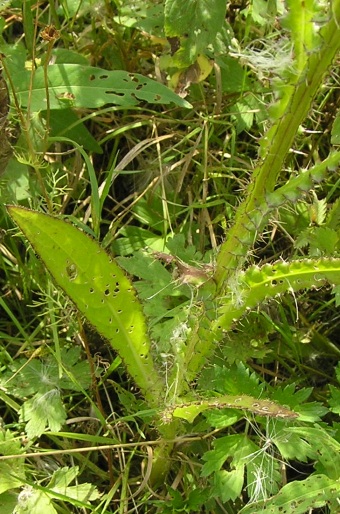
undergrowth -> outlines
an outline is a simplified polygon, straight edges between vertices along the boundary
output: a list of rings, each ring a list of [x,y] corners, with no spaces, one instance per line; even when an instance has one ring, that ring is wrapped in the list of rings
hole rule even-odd
[[[9,0],[0,5],[0,47],[2,66],[0,82],[1,279],[0,360],[1,369],[0,504],[3,514],[87,512],[101,513],[336,513],[340,510],[339,364],[340,242],[339,163],[340,123],[338,99],[339,81],[340,1],[235,2],[192,0],[34,3]]]

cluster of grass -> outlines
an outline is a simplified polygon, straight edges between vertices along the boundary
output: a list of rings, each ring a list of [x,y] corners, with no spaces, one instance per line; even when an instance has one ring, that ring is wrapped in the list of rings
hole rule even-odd
[[[0,507],[3,514],[89,512],[104,513],[165,513],[339,512],[340,463],[339,356],[340,210],[338,169],[340,133],[338,100],[339,1],[327,2],[232,2],[212,1],[208,9],[206,1],[70,1],[41,3],[5,0],[0,7],[0,48],[3,66],[0,82],[1,239],[0,244],[0,397],[2,427],[0,433]],[[133,364],[116,343],[79,307],[81,300],[60,289],[53,271],[62,248],[63,230],[33,227],[32,248],[8,215],[5,204],[15,204],[67,220],[93,239],[129,274],[143,306],[152,358],[165,393],[153,402]],[[63,228],[69,254],[62,279],[73,284],[79,277],[72,258],[72,234]],[[323,51],[329,60],[314,87],[307,70]],[[285,136],[277,153],[278,171],[261,168],[277,143],[274,130]],[[302,87],[301,106],[310,94],[308,116],[299,121],[299,103],[293,113],[287,106]],[[92,291],[100,280],[95,259],[86,265],[86,286]],[[74,253],[81,253],[83,239],[74,238]],[[296,128],[281,130],[288,117]],[[22,228],[33,223],[28,210]],[[123,281],[116,269],[118,292]],[[264,293],[269,279],[272,293]],[[290,265],[288,274],[279,266]],[[335,36],[330,38],[333,19]]]

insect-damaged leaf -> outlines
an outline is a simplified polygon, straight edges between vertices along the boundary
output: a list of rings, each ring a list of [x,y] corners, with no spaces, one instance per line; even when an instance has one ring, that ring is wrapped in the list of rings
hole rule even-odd
[[[15,206],[8,206],[8,211],[39,255],[56,282],[74,302],[80,311],[98,331],[107,339],[123,360],[128,371],[151,404],[155,405],[160,396],[158,376],[155,371],[150,353],[150,343],[146,329],[146,324],[141,305],[130,281],[122,270],[96,242],[71,224],[52,216]]]
[[[76,64],[57,64],[48,66],[48,97],[50,109],[57,109],[73,107],[82,108],[97,108],[107,104],[113,104],[123,106],[133,106],[145,101],[154,104],[166,104],[173,103],[179,106],[188,108],[192,106],[164,85],[144,76],[120,70],[111,71],[93,67]],[[31,111],[47,110],[48,106],[46,94],[47,86],[45,80],[44,71],[41,66],[35,71],[32,85],[30,72],[26,71],[19,72],[15,77],[14,82],[17,96],[23,106],[30,106]]]

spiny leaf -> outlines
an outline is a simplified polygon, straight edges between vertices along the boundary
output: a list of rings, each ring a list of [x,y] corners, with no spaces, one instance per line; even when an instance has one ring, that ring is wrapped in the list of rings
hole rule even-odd
[[[266,399],[258,399],[244,395],[235,396],[229,395],[218,397],[191,402],[180,405],[169,407],[165,412],[165,419],[172,416],[182,418],[192,423],[198,414],[208,409],[219,408],[217,409],[229,408],[241,410],[246,410],[264,416],[286,419],[294,419],[298,417],[298,414],[288,408]]]
[[[313,508],[324,507],[331,499],[336,501],[340,493],[340,482],[337,480],[333,480],[324,475],[320,474],[311,476],[305,480],[292,482],[284,486],[276,496],[264,502],[259,502],[250,504],[241,510],[239,514],[252,514],[255,512],[258,514],[290,514],[294,511],[294,514],[303,514]]]
[[[294,71],[302,70],[308,57],[308,52],[312,51],[315,44],[316,35],[313,21],[316,14],[316,4],[314,0],[287,0],[289,12],[285,20],[285,26],[290,29],[291,36],[294,47],[295,60],[294,62],[296,70]]]
[[[154,406],[161,397],[159,379],[155,370],[150,352],[150,342],[147,334],[145,318],[140,304],[130,281],[119,266],[105,253],[95,241],[67,222],[44,214],[13,206],[9,206],[7,210],[29,240],[57,283],[73,301],[81,312],[110,343],[122,358],[133,379]]]
[[[255,266],[250,268],[245,272],[240,272],[237,277],[235,276],[234,282],[227,294],[222,309],[223,313],[216,322],[216,328],[227,330],[235,320],[239,319],[246,311],[246,309],[253,308],[264,300],[273,298],[277,295],[282,294],[288,291],[296,291],[307,288],[316,287],[321,287],[327,283],[336,284],[340,284],[340,259],[325,258],[323,259],[313,260],[309,259],[296,261],[289,263],[279,262],[272,265],[267,264],[261,268]]]

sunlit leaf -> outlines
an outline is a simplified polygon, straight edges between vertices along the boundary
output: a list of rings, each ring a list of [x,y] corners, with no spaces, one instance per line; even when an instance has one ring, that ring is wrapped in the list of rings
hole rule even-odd
[[[18,72],[13,78],[18,99],[23,106],[30,106],[31,111],[47,110],[48,106],[52,109],[60,109],[74,107],[98,108],[106,104],[113,104],[123,106],[134,106],[144,101],[155,104],[167,104],[172,103],[187,108],[191,105],[162,84],[141,75],[116,70],[112,71],[93,67],[74,64],[56,64],[48,66],[48,85],[45,84],[44,68],[40,67],[34,72],[33,84],[31,84],[31,74],[27,71]]]
[[[57,283],[73,301],[81,312],[111,344],[121,357],[133,379],[154,406],[161,397],[159,377],[155,370],[150,352],[150,342],[147,332],[145,317],[130,280],[114,260],[109,257],[99,244],[75,227],[64,221],[44,214],[9,205],[8,211],[27,237]]]

